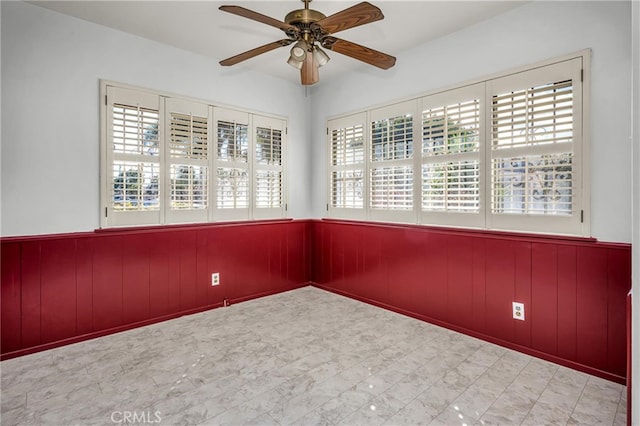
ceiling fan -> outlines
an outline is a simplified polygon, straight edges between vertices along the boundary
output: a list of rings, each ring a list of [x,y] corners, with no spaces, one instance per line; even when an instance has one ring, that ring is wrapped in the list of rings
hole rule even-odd
[[[384,18],[380,9],[367,2],[363,2],[327,17],[319,11],[309,9],[310,0],[302,0],[305,5],[304,9],[293,10],[281,21],[239,6],[220,6],[220,10],[260,22],[278,28],[286,34],[287,38],[266,44],[220,61],[222,66],[231,66],[266,52],[293,44],[287,63],[300,70],[302,85],[312,85],[319,81],[318,68],[326,64],[329,60],[329,56],[323,51],[321,47],[356,59],[383,69],[387,69],[395,65],[396,58],[381,52],[332,36],[337,32],[380,20]]]

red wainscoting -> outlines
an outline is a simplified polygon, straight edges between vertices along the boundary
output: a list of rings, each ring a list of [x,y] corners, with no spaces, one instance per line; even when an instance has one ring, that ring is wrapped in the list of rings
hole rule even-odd
[[[232,303],[307,285],[310,274],[310,222],[285,220],[259,222],[102,231],[75,234],[1,239],[1,352],[4,359],[220,306],[226,298]],[[211,272],[220,272],[221,284],[215,288],[211,286]]]
[[[626,375],[626,298],[631,285],[631,248],[629,244],[602,243],[587,239],[465,231],[409,226],[326,220],[314,222],[314,275],[310,279],[319,287],[358,299],[618,382],[624,383]],[[512,319],[512,301],[525,303],[525,322]]]
[[[604,243],[589,239],[510,234],[333,220],[286,220],[274,221],[114,230],[75,234],[1,239],[1,354],[4,359],[220,306],[226,298],[232,303],[303,286],[311,282],[318,287],[371,303],[624,384],[626,375],[626,297],[631,285],[631,245]],[[512,301],[525,303],[525,321],[512,320]],[[221,286],[211,287],[211,272],[220,272]]]

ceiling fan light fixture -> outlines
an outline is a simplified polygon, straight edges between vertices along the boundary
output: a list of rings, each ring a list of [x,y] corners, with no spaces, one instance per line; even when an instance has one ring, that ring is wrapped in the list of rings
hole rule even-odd
[[[296,59],[292,56],[290,56],[287,62],[290,65],[298,70],[302,68],[304,61],[304,59],[302,60],[301,61]]]
[[[313,53],[314,61],[317,65],[319,67],[324,66],[330,59],[330,58],[320,47],[316,46],[314,46]]]
[[[300,40],[291,48],[290,52],[290,56],[287,62],[288,64],[297,69],[301,69],[303,65],[305,59],[307,55],[307,44],[304,40]]]
[[[290,53],[292,58],[301,62],[305,59],[307,51],[307,44],[304,40],[300,40],[292,47]]]

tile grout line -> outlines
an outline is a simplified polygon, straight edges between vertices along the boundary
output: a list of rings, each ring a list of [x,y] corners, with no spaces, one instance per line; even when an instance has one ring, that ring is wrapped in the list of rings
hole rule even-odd
[[[531,361],[530,361],[522,367],[518,372],[514,378],[509,383],[500,393],[483,413],[480,414],[477,420],[481,421],[482,417],[486,414],[489,409],[495,405],[495,403],[507,390],[517,379],[520,374],[526,367]],[[509,353],[507,350],[503,355],[496,360],[492,365],[487,368],[487,370],[492,367]]]

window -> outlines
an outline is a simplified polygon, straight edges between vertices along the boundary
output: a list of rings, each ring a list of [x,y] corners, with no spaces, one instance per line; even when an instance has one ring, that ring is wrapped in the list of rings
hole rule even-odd
[[[215,107],[203,102],[121,87],[113,83],[101,82],[106,101],[102,108],[103,122],[101,179],[102,193],[102,226],[144,225],[205,222],[215,220],[241,220],[284,217],[285,212],[286,175],[284,167],[286,122],[282,119]]]
[[[202,222],[208,220],[209,193],[209,107],[204,104],[169,98],[164,101],[167,114],[167,131],[165,132],[168,143],[166,160],[168,168],[168,181],[166,219],[167,223],[186,222]]]
[[[106,110],[108,125],[106,129],[111,148],[105,151],[107,161],[103,176],[107,176],[105,192],[110,201],[105,212],[113,225],[155,223],[160,221],[160,108],[160,98],[156,95],[110,87],[107,92],[108,99],[112,99]]]
[[[330,138],[329,144],[330,168],[330,201],[328,208],[334,216],[346,218],[353,217],[357,218],[364,211],[365,179],[365,132],[366,114],[359,114],[332,121],[332,127],[327,130]]]
[[[281,120],[275,120],[264,117],[254,117],[255,156],[253,180],[255,195],[255,206],[254,215],[259,218],[266,217],[271,217],[278,212],[282,211],[284,204],[282,195],[284,182],[283,167],[282,161],[284,128]]]
[[[249,209],[250,205],[250,178],[249,131],[250,114],[221,108],[214,108],[214,113],[216,125],[216,150],[215,159],[216,169],[215,214],[222,219],[232,219],[236,218],[249,219],[250,215]]]
[[[490,166],[490,211],[488,221],[490,227],[536,231],[543,228],[546,232],[580,234],[582,221],[582,172],[581,77],[582,59],[575,59],[494,80],[488,82],[487,87],[491,111],[490,132],[490,148],[487,155]]]
[[[580,235],[589,235],[589,225],[583,221],[585,207],[588,203],[587,152],[588,147],[583,119],[587,97],[583,91],[583,73],[588,64],[589,51],[577,55],[552,61],[483,81],[436,93],[413,100],[330,120],[328,126],[330,152],[329,195],[331,216],[435,225]],[[350,150],[355,146],[362,147],[360,151]],[[366,130],[362,123],[370,123]]]
[[[426,223],[435,222],[445,225],[481,226],[483,221],[483,206],[481,202],[481,193],[482,189],[480,169],[481,159],[481,147],[484,140],[483,108],[481,102],[484,95],[484,84],[478,84],[422,98],[421,105],[422,160],[421,167],[421,222]]]
[[[411,218],[414,204],[413,195],[414,181],[413,165],[414,151],[414,140],[413,135],[415,102],[408,102],[372,111],[370,115],[370,122],[371,140],[369,152],[370,168],[369,179],[370,183],[369,194],[370,215],[372,219],[387,220],[394,218]]]

